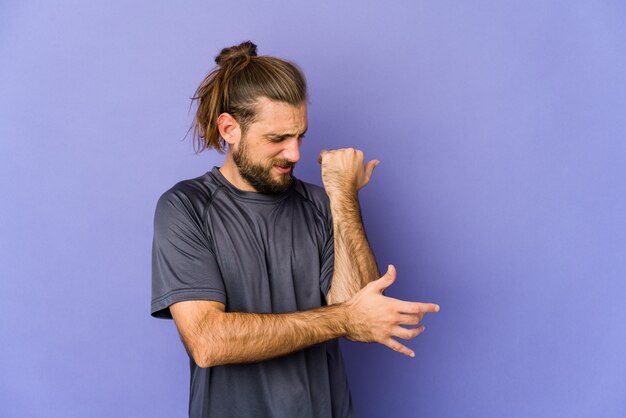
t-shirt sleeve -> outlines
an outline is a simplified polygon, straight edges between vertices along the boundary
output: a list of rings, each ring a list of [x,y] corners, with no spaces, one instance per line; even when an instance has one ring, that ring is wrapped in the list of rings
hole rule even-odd
[[[202,214],[182,193],[170,191],[161,196],[157,204],[154,221],[154,231],[152,251],[152,288],[151,315],[160,318],[171,318],[169,306],[174,303],[187,300],[207,300],[218,301],[226,304],[226,299],[223,282],[216,258],[202,220]]]
[[[325,227],[326,229],[326,240],[322,249],[321,258],[320,281],[320,287],[326,305],[327,303],[327,296],[332,280],[334,269],[334,238],[333,227],[330,209],[328,206],[327,218]]]

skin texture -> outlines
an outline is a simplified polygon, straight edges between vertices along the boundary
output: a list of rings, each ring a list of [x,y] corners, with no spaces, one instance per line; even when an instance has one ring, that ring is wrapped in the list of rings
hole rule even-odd
[[[226,112],[217,117],[221,135],[229,147],[224,163],[219,170],[228,181],[241,190],[255,192],[259,190],[252,185],[241,175],[239,168],[232,157],[237,154],[244,154],[249,163],[263,168],[263,175],[279,187],[286,188],[291,181],[291,173],[284,174],[276,167],[294,165],[300,160],[300,146],[303,136],[307,129],[307,113],[306,104],[295,106],[270,100],[265,98],[260,98],[257,107],[257,121],[249,125],[245,138],[242,138],[241,128],[235,119]],[[241,147],[245,150],[240,153]]]
[[[402,301],[384,296],[383,291],[395,281],[396,273],[394,266],[389,266],[386,274],[379,278],[379,273],[364,232],[358,204],[357,191],[368,183],[377,161],[371,161],[364,165],[362,152],[350,149],[321,152],[319,157],[324,185],[330,200],[335,238],[335,263],[328,306],[300,312],[273,314],[226,312],[224,304],[213,301],[184,301],[173,304],[170,309],[184,344],[197,365],[201,367],[260,361],[287,354],[327,340],[343,336],[354,341],[379,343],[408,356],[414,356],[414,352],[393,338],[411,339],[423,332],[424,326],[417,327],[426,312],[438,312],[439,306],[434,304]],[[230,145],[225,161],[220,170],[226,179],[239,189],[254,192],[267,187],[279,190],[289,186],[292,173],[280,167],[294,166],[300,158],[300,145],[307,126],[306,104],[295,106],[260,98],[257,105],[257,119],[248,128],[244,139],[241,134],[241,127],[231,115],[223,112],[218,119],[220,135]],[[263,182],[255,188],[241,173],[242,166],[251,173],[257,173]]]
[[[329,197],[333,221],[335,244],[335,271],[328,297],[328,304],[346,301],[354,295],[364,286],[380,276],[379,271],[365,233],[363,226],[357,194],[359,190],[369,183],[374,168],[379,164],[379,160],[373,160],[364,165],[364,156],[362,151],[350,148],[330,151],[323,150],[318,157],[323,181],[326,192]]]

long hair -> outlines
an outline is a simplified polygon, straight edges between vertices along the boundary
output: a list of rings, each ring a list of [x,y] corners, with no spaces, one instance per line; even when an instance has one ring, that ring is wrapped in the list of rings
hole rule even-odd
[[[306,81],[300,69],[293,63],[271,56],[257,56],[256,45],[249,40],[236,46],[224,48],[215,59],[217,65],[203,80],[191,99],[197,101],[198,105],[193,126],[194,147],[197,153],[207,149],[215,149],[222,154],[226,148],[226,142],[220,137],[217,121],[220,114],[226,112],[233,116],[240,125],[243,136],[249,125],[255,121],[257,100],[262,97],[281,102],[296,105],[306,101],[307,97]]]

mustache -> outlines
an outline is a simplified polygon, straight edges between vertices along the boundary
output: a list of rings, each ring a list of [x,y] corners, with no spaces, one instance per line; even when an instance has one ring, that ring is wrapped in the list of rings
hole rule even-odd
[[[279,160],[273,160],[271,164],[284,168],[292,167],[291,168],[295,167],[296,163],[285,159],[281,159]]]

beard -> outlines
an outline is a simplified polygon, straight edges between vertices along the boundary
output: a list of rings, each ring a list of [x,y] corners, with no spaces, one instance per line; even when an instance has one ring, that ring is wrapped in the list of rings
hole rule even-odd
[[[292,173],[296,163],[283,159],[272,159],[267,166],[253,161],[247,149],[245,138],[242,138],[238,148],[233,154],[233,159],[241,177],[259,192],[269,194],[275,194],[283,192],[290,188],[294,180]],[[272,174],[274,164],[281,167],[293,167],[289,173],[279,173],[279,178],[275,179]]]

